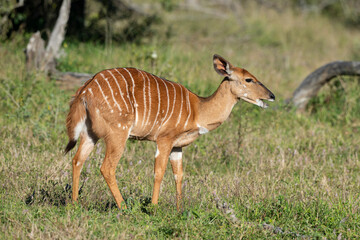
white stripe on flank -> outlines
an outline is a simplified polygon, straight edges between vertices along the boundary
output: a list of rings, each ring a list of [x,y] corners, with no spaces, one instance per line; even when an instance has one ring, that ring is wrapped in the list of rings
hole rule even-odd
[[[170,119],[173,113],[175,107],[176,97],[176,91],[175,87],[173,83],[169,81],[169,82],[172,86],[174,90],[174,97],[172,110],[168,118],[164,123],[163,125],[167,125],[166,124]]]
[[[119,90],[120,95],[122,99],[125,104],[127,111],[129,110],[128,106],[123,96],[123,94],[120,87],[118,82],[114,75],[113,74],[110,70],[107,70],[109,73],[113,78]]]
[[[146,106],[146,84],[144,76],[142,72],[143,71],[138,70],[142,76],[144,84],[143,88],[143,92],[144,106],[144,111],[142,115],[143,115],[142,122],[142,128],[144,128],[145,124],[144,126],[144,122],[146,115],[146,109],[147,111]]]
[[[160,107],[160,103],[161,99],[160,98],[160,94],[159,85],[157,80],[151,73],[150,75],[155,81],[157,85],[158,99],[158,108],[154,122],[151,128],[147,134],[144,136],[148,136],[146,135],[150,134],[154,127],[157,122],[158,114],[159,116]]]
[[[128,86],[127,82],[125,78],[120,72],[118,69],[114,69],[115,71],[119,73],[119,74],[122,78],[124,80],[126,87],[126,94],[129,101],[129,103],[132,107],[132,101],[130,99],[129,93]],[[132,109],[132,113],[134,111],[133,107]]]
[[[94,95],[91,88],[88,89],[92,96],[94,96]]]
[[[191,114],[191,107],[189,97],[189,92],[190,91],[186,90],[187,93],[186,94],[187,107],[188,111],[188,116],[184,125],[184,129],[186,127]]]
[[[149,104],[149,108],[148,115],[146,119],[145,126],[149,125],[148,124],[151,112],[151,101],[152,103],[151,97],[150,82],[150,80],[146,73],[146,72],[144,73],[147,79],[148,85],[148,90]]]
[[[115,104],[119,110],[120,111],[122,111],[119,105],[115,99],[113,91],[110,84],[108,80],[103,74],[104,73],[100,73],[100,74],[106,82],[109,87],[113,100]]]
[[[181,93],[181,104],[180,111],[177,122],[175,126],[176,127],[179,123],[181,118],[183,103],[183,98],[182,89],[182,85],[179,84],[179,86],[181,91],[180,95]]]
[[[138,112],[137,107],[138,105],[135,98],[134,92],[135,90],[134,91],[135,87],[135,83],[131,73],[125,68],[122,68],[127,71],[131,79],[133,84],[132,89],[132,93],[134,102],[135,110],[135,121],[134,126],[136,126],[138,118]]]
[[[100,85],[97,80],[96,78],[95,81],[97,84],[103,96],[105,101],[110,109],[112,110],[112,108],[109,103],[107,99],[107,95],[106,97]]]
[[[168,88],[166,84],[165,80],[164,80],[160,78],[164,85],[166,90],[167,96],[167,108],[166,113],[164,117],[161,121],[160,127],[159,130],[159,132],[161,128],[163,124],[163,123],[165,120],[168,114],[169,110],[169,106],[170,102],[169,97],[169,93]],[[165,110],[161,111],[164,112],[164,111]]]

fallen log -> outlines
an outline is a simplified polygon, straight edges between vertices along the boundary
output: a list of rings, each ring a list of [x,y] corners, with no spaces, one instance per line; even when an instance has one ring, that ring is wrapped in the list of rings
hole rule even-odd
[[[85,82],[93,77],[93,74],[82,73],[72,72],[58,72],[52,75],[52,77],[58,82],[62,89],[72,89],[77,88],[84,84]]]
[[[294,92],[291,101],[295,107],[299,111],[304,111],[310,99],[316,96],[319,90],[328,82],[332,79],[338,76],[360,76],[360,62],[346,61],[335,61],[327,64],[317,69],[306,77],[296,90]]]

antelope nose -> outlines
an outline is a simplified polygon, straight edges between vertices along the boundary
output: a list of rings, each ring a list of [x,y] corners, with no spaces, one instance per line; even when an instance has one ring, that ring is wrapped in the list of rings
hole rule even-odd
[[[274,94],[270,92],[270,99],[274,101],[275,99],[275,95]]]

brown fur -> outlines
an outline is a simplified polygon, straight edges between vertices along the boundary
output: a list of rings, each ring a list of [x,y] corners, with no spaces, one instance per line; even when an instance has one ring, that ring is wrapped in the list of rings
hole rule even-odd
[[[132,68],[122,68],[105,70],[97,74],[76,92],[74,99],[71,103],[66,125],[68,131],[69,141],[66,151],[74,147],[79,134],[81,142],[73,161],[73,200],[77,201],[80,171],[83,164],[99,138],[104,138],[106,146],[106,156],[101,167],[101,171],[116,201],[119,208],[126,207],[122,204],[123,200],[116,183],[115,174],[116,166],[124,150],[126,139],[132,138],[155,141],[158,149],[154,168],[155,178],[152,202],[157,205],[160,186],[166,167],[171,152],[175,153],[181,158],[171,161],[177,189],[177,208],[180,208],[182,173],[181,148],[193,142],[201,134],[214,129],[227,119],[235,103],[246,95],[246,101],[257,103],[262,99],[274,99],[274,95],[266,88],[252,75],[244,69],[234,67],[220,56],[214,55],[214,68],[222,76],[226,77],[214,94],[207,98],[200,97],[191,92],[181,85],[155,76],[143,71]],[[246,83],[245,78],[253,78],[253,83]]]

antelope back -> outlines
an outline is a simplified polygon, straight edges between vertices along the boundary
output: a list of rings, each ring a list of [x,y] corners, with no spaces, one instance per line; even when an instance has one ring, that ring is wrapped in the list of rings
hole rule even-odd
[[[137,138],[144,138],[152,140],[163,133],[169,128],[178,129],[179,131],[187,128],[190,120],[194,117],[192,106],[190,103],[197,97],[183,86],[179,84],[160,78],[144,71],[133,68],[116,68],[102,71],[96,74],[90,82],[81,90],[81,94],[87,103],[89,111],[99,114],[107,123],[116,128],[130,129],[130,135]],[[171,134],[177,133],[173,130]]]

